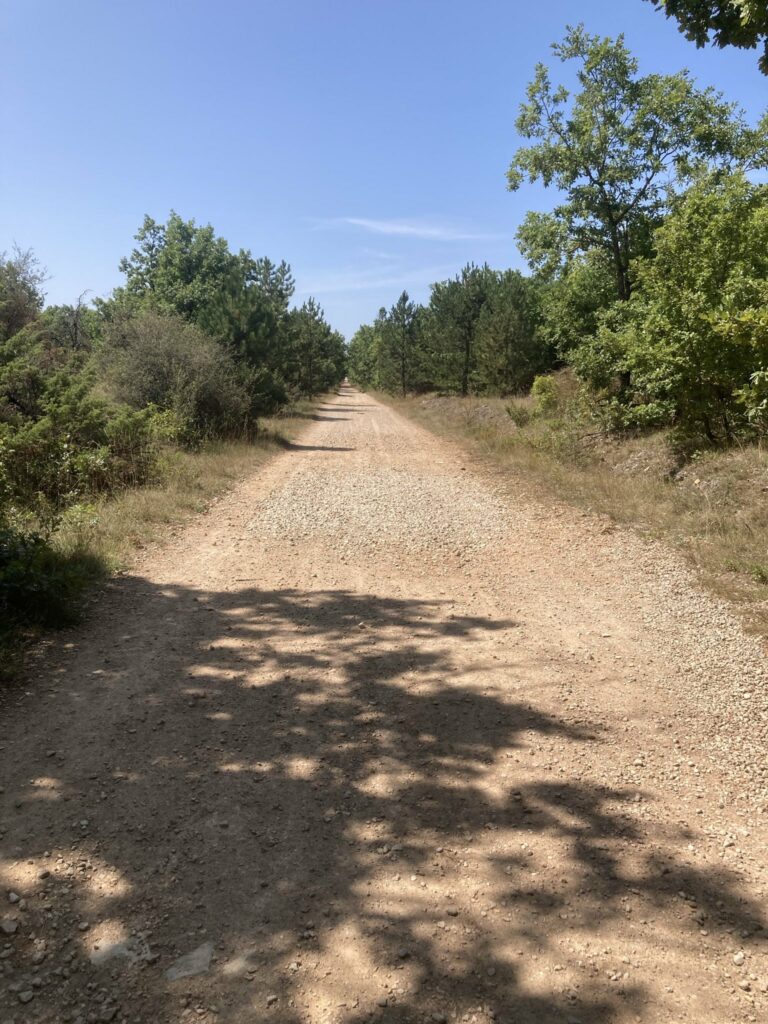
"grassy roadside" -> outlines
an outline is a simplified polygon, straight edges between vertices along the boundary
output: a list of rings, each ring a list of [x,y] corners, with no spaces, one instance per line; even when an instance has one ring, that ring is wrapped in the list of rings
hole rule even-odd
[[[57,617],[62,625],[75,618],[80,597],[101,580],[131,564],[132,557],[143,548],[162,540],[164,534],[205,510],[210,501],[256,470],[297,436],[311,418],[316,402],[301,402],[293,405],[280,415],[262,420],[262,432],[253,442],[215,442],[196,452],[171,449],[163,457],[158,481],[153,485],[129,489],[90,504],[78,505],[70,510],[49,542],[51,551],[46,564],[46,571],[58,572],[69,582],[62,593],[62,609]],[[0,679],[12,678],[18,671],[25,649],[45,632],[41,628],[0,633]]]
[[[62,525],[53,539],[54,548],[69,556],[79,553],[98,560],[102,567],[101,576],[129,565],[132,554],[162,537],[164,531],[203,511],[211,500],[257,469],[296,436],[311,415],[313,404],[306,402],[292,406],[284,415],[262,420],[263,432],[252,442],[214,442],[197,452],[171,450],[163,461],[160,480],[156,485],[130,489],[83,510],[75,509]]]
[[[522,480],[535,497],[561,500],[606,516],[674,546],[696,567],[706,588],[733,603],[750,631],[768,639],[768,451],[755,446],[700,453],[683,465],[675,455],[664,433],[618,440],[575,428],[574,424],[555,417],[537,416],[530,399],[471,398],[424,396],[402,399],[380,394],[379,398],[436,434],[451,437],[490,462]]]

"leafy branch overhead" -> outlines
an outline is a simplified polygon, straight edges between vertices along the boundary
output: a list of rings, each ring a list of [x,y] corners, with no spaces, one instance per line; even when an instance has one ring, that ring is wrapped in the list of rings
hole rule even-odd
[[[711,41],[720,48],[731,46],[746,49],[762,49],[758,64],[761,71],[768,76],[768,3],[764,0],[649,0],[657,10],[662,10],[669,17],[677,20],[680,30],[701,48]]]

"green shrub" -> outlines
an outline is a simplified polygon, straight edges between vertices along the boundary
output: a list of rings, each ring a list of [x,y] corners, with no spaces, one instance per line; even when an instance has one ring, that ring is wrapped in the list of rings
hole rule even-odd
[[[87,380],[77,379],[64,388],[55,387],[42,398],[43,416],[16,427],[0,423],[0,451],[6,500],[30,512],[45,530],[53,529],[63,509],[84,496],[140,485],[152,480],[157,460],[157,443],[152,429],[152,409],[137,411],[113,406],[93,396]]]
[[[558,390],[556,380],[550,375],[540,375],[534,378],[531,389],[531,394],[534,401],[534,408],[536,413],[540,415],[545,415],[554,411],[558,405]]]
[[[251,422],[255,422],[257,417],[274,415],[278,409],[289,401],[289,395],[283,380],[267,367],[255,369],[242,365],[239,369],[241,381],[247,392],[249,398]]]
[[[525,426],[531,421],[531,411],[527,406],[520,402],[511,401],[506,407],[507,414],[519,429]]]
[[[255,427],[251,399],[245,378],[235,365],[229,353],[195,326],[176,317],[144,312],[137,316],[119,320],[110,326],[101,357],[107,385],[116,399],[136,409],[152,406],[161,411],[173,413],[175,441],[191,448],[210,438],[243,436]]]
[[[750,424],[760,436],[768,435],[768,370],[761,370],[752,374],[748,385],[736,392],[736,397],[743,407]],[[768,309],[765,314],[768,321]]]
[[[28,534],[6,525],[0,527],[0,634],[25,626],[61,626],[73,621],[77,613],[77,601],[83,589],[100,571],[98,560],[81,555],[66,556],[54,550],[44,538],[37,534]]]

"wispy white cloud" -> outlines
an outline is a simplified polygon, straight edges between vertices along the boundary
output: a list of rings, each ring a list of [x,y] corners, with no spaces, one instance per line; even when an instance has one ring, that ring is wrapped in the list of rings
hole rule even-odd
[[[331,293],[372,292],[384,289],[416,289],[425,287],[452,274],[456,268],[451,263],[442,265],[417,268],[396,273],[382,273],[381,267],[364,270],[352,269],[335,271],[319,276],[298,290],[297,294],[321,296]]]
[[[503,236],[469,230],[445,223],[414,219],[379,219],[352,217],[341,217],[328,221],[320,222],[321,226],[347,226],[357,228],[372,234],[444,242],[497,239]]]

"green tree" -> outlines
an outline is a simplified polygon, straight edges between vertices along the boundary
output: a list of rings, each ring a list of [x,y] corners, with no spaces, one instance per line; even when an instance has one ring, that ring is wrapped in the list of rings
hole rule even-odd
[[[245,283],[233,305],[244,310],[247,318],[249,310],[256,314],[255,325],[258,345],[249,344],[245,331],[241,332],[242,342],[237,346],[234,333],[230,333],[229,342],[241,350],[252,365],[260,361],[278,378],[286,379],[289,350],[290,321],[289,316],[290,302],[295,290],[295,285],[290,266],[284,261],[276,264],[266,257],[256,259],[249,259],[246,263]]]
[[[267,257],[245,260],[245,284],[257,287],[262,294],[266,296],[276,312],[283,313],[287,310],[295,290],[295,283],[290,266],[284,259],[277,265]]]
[[[42,309],[44,302],[43,286],[47,276],[32,251],[14,247],[12,254],[0,253],[0,342],[11,337],[36,318]]]
[[[542,337],[540,330],[540,299],[539,290],[532,281],[516,271],[509,271],[496,275],[488,288],[486,300],[479,315],[477,329],[477,356],[476,379],[479,388],[502,394],[519,392],[530,386],[536,375],[552,367],[552,350]]]
[[[279,316],[267,297],[257,287],[245,287],[242,282],[235,279],[220,291],[214,304],[201,319],[207,333],[216,338],[238,359],[252,367],[271,365],[277,361],[277,343]]]
[[[95,310],[85,304],[82,294],[75,305],[50,306],[45,309],[43,318],[52,336],[62,348],[74,351],[90,351],[101,330],[101,319]]]
[[[601,314],[616,300],[615,277],[610,259],[604,249],[593,249],[574,255],[555,278],[543,282],[541,288],[541,338],[553,348],[560,358],[566,359],[569,353],[597,332]]]
[[[745,391],[755,384],[755,375],[768,369],[768,247],[768,186],[752,184],[742,173],[725,176],[709,176],[676,200],[670,215],[654,237],[655,259],[644,261],[638,269],[638,288],[631,301],[609,317],[594,341],[573,353],[577,372],[598,387],[610,388],[611,379],[627,373],[631,384],[620,391],[613,403],[620,420],[630,423],[670,422],[713,443],[731,441],[739,430],[747,426],[744,405]]]
[[[477,356],[476,345],[478,326],[482,310],[495,277],[494,272],[486,265],[480,267],[468,263],[455,278],[432,285],[429,307],[430,332],[432,336],[435,353],[437,380],[443,386],[457,391],[465,396],[469,394],[475,373]]]
[[[764,74],[768,74],[768,4],[763,0],[650,0],[656,9],[663,10],[667,17],[676,19],[681,32],[698,46],[703,47],[711,41],[719,47],[732,46],[749,49],[763,48],[758,64]]]
[[[115,290],[111,304],[131,308],[151,306],[161,313],[176,314],[194,322],[203,321],[218,304],[221,292],[230,288],[233,279],[242,280],[250,257],[249,253],[232,254],[225,239],[217,237],[211,225],[197,226],[194,220],[185,221],[173,210],[166,224],[160,224],[147,215],[136,236],[137,245],[129,256],[120,261],[120,271],[126,275],[125,286]]]
[[[218,237],[210,225],[202,227],[172,212],[164,225],[147,216],[136,237],[138,245],[120,265],[127,278],[124,286],[115,290],[111,298],[98,304],[104,319],[115,322],[149,309],[163,316],[178,316],[196,325],[224,346],[242,368],[242,378],[254,392],[259,406],[265,413],[285,399],[288,391],[298,394],[312,393],[327,386],[343,362],[343,341],[333,333],[319,310],[305,306],[301,312],[289,308],[295,285],[288,263],[275,263],[265,257],[256,260],[247,249],[232,253],[225,239]]]
[[[396,303],[389,310],[380,312],[378,324],[380,335],[379,358],[383,366],[383,372],[389,386],[394,390],[394,381],[402,394],[406,395],[413,387],[415,378],[414,373],[418,356],[419,327],[418,322],[418,307],[410,300],[407,292],[403,291]]]
[[[295,390],[302,395],[313,396],[339,383],[344,376],[346,352],[342,336],[331,328],[326,320],[322,309],[314,298],[310,297],[300,308],[291,311],[289,328],[291,353],[287,361],[288,376]]]
[[[508,172],[509,189],[517,190],[525,179],[557,187],[566,198],[550,215],[530,214],[518,235],[523,252],[534,267],[565,265],[574,252],[602,249],[612,262],[617,298],[627,300],[632,290],[632,260],[649,254],[651,234],[666,212],[671,192],[704,165],[764,164],[768,151],[765,133],[749,130],[742,114],[712,89],[697,90],[688,74],[638,76],[638,65],[620,37],[616,40],[591,36],[581,27],[569,28],[563,42],[552,46],[556,58],[563,63],[575,61],[579,90],[573,97],[564,86],[553,86],[548,68],[539,64],[516,123],[519,134],[533,143],[518,150]]]
[[[348,373],[351,381],[363,389],[381,387],[378,362],[379,358],[378,347],[379,339],[376,329],[373,325],[361,325],[350,340],[347,353]]]

